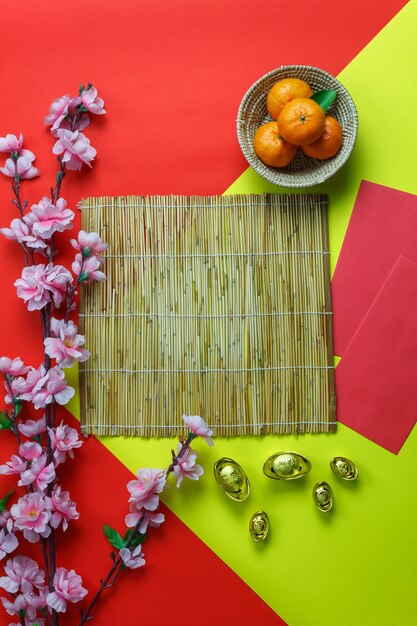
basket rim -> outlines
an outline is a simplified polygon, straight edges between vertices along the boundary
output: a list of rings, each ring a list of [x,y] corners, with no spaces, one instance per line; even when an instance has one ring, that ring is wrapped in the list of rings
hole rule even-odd
[[[273,184],[289,188],[304,188],[323,183],[341,169],[351,155],[356,142],[359,123],[357,109],[351,96],[342,83],[334,76],[325,70],[311,65],[296,65],[283,65],[268,72],[256,80],[245,93],[239,105],[236,123],[238,141],[244,157],[257,174]],[[329,79],[334,83],[338,93],[342,95],[349,111],[351,131],[343,153],[334,164],[334,169],[328,167],[329,160],[317,161],[324,166],[320,175],[320,168],[302,181],[303,173],[283,171],[266,165],[254,154],[248,151],[247,140],[242,131],[245,124],[247,102],[260,88],[266,81],[284,74],[290,74],[298,71],[310,71]],[[337,155],[332,158],[337,159]]]

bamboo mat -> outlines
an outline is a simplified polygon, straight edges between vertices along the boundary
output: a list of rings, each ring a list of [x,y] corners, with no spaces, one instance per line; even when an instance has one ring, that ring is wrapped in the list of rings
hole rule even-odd
[[[181,430],[181,414],[200,415],[213,427],[215,434],[229,436],[277,433],[332,432],[336,427],[326,195],[268,195],[116,197],[89,198],[81,202],[83,230],[98,232],[109,245],[104,266],[107,283],[92,284],[81,291],[80,327],[92,356],[80,369],[82,432],[103,435],[172,436]]]

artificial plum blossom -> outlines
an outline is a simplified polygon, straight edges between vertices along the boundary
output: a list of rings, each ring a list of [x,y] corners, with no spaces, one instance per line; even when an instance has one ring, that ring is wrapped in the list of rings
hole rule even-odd
[[[76,361],[83,362],[87,360],[90,355],[89,351],[81,347],[85,340],[83,335],[77,334],[78,328],[72,321],[66,323],[62,320],[51,318],[51,331],[52,337],[49,337],[44,340],[45,352],[52,358],[56,359],[57,363],[62,367],[71,367]]]
[[[8,560],[4,568],[6,576],[0,578],[0,587],[11,593],[16,593],[20,590],[25,594],[31,593],[34,588],[42,589],[45,581],[45,574],[34,560],[26,556],[18,555]]]
[[[27,461],[31,462],[38,458],[42,456],[43,452],[41,445],[39,443],[31,441],[27,441],[19,446],[19,455]]]
[[[29,151],[25,151],[25,155],[22,153],[15,161],[11,158],[7,159],[4,167],[0,167],[0,171],[6,176],[15,179],[29,180],[39,175],[39,170],[31,164],[36,157]]]
[[[91,167],[91,162],[94,158],[96,154],[96,150],[91,146],[88,138],[81,132],[77,130],[73,131],[60,128],[57,132],[58,140],[53,148],[53,153],[57,155],[61,155],[61,161],[66,164],[67,170],[80,170],[84,162]]]
[[[94,232],[88,232],[81,230],[78,234],[78,239],[71,239],[70,242],[73,247],[79,252],[83,258],[87,258],[91,256],[96,256],[96,257],[100,263],[104,260],[99,255],[108,248],[108,244],[102,241],[98,233]]]
[[[74,388],[67,385],[64,372],[62,370],[59,366],[55,366],[47,372],[42,388],[34,390],[33,394],[32,401],[36,409],[44,407],[55,400],[59,405],[66,405],[73,396],[75,392]]]
[[[51,132],[56,131],[60,126],[61,122],[65,119],[68,114],[68,107],[71,100],[70,96],[67,94],[53,100],[49,108],[49,113],[44,119],[44,123],[51,126]]]
[[[83,442],[79,440],[78,433],[75,429],[61,422],[59,426],[55,428],[48,427],[48,431],[53,452],[53,457],[56,465],[65,462],[67,452],[71,459],[74,458],[73,449],[80,448]]]
[[[141,546],[140,544],[132,551],[127,548],[123,548],[119,551],[119,555],[123,562],[126,568],[133,569],[137,569],[145,565],[145,561],[143,557],[144,556],[141,550]]]
[[[80,99],[85,108],[91,113],[98,115],[106,114],[104,107],[104,102],[97,94],[97,89],[92,85],[88,90],[82,90],[80,94]]]
[[[13,521],[9,510],[5,509],[4,510],[0,512],[0,529],[5,528],[9,533],[12,531],[13,527]]]
[[[12,152],[19,153],[23,145],[23,136],[21,132],[19,139],[15,135],[11,134],[7,134],[6,137],[0,137],[0,152]]]
[[[13,390],[14,394],[19,400],[32,401],[33,395],[38,389],[40,389],[47,379],[47,373],[45,367],[42,365],[37,369],[32,368],[27,374],[26,378],[20,377],[13,381]]]
[[[163,470],[147,468],[137,470],[137,480],[132,480],[127,484],[127,488],[131,495],[129,502],[135,503],[137,509],[142,509],[142,508],[153,511],[158,507],[159,501],[158,493],[162,492],[165,486],[166,480],[166,476]]]
[[[188,448],[181,456],[177,457],[177,462],[173,468],[173,473],[176,480],[177,480],[176,485],[178,489],[182,483],[184,476],[192,480],[197,480],[204,472],[203,467],[196,463],[197,453]],[[183,444],[179,443],[177,449],[179,453],[183,447]]]
[[[24,614],[25,618],[24,624],[27,625],[26,617],[32,619],[36,617],[36,610],[31,607],[28,603],[25,596],[22,594],[20,594],[16,597],[12,601],[4,597],[0,598],[4,607],[6,611],[9,615],[19,615]]]
[[[13,454],[10,461],[8,461],[4,464],[0,466],[0,475],[11,475],[20,474],[21,472],[26,470],[27,466],[27,462],[23,460],[20,456]]]
[[[72,264],[72,270],[80,283],[85,283],[87,284],[95,280],[102,282],[106,280],[105,274],[101,271],[97,271],[101,264],[99,260],[96,256],[92,256],[83,259],[81,254],[76,254],[75,260]]]
[[[15,377],[24,375],[30,371],[31,367],[25,365],[20,357],[17,357],[13,360],[8,357],[0,357],[0,372],[7,375]]]
[[[129,528],[135,527],[141,517],[142,519],[138,529],[141,534],[144,534],[146,532],[148,525],[157,528],[164,522],[165,518],[164,514],[160,513],[161,512],[148,511],[144,509],[137,509],[137,508],[134,502],[130,502],[130,509],[131,513],[126,516],[125,519],[126,526]]]
[[[47,585],[42,587],[38,589],[37,588],[38,594],[33,591],[29,594],[24,594],[28,605],[33,608],[37,610],[45,608],[47,605],[47,596],[49,592]]]
[[[62,232],[72,228],[72,222],[74,218],[74,212],[67,208],[67,201],[63,198],[58,198],[54,205],[49,198],[45,196],[38,203],[31,206],[31,210],[24,218],[25,224],[31,227],[33,234],[43,239],[48,239],[56,232]]]
[[[213,432],[206,423],[200,416],[189,416],[183,415],[182,418],[185,423],[194,435],[203,437],[207,443],[211,446],[213,446],[213,442],[210,437],[213,436]]]
[[[48,594],[47,599],[47,603],[50,608],[58,612],[65,612],[67,607],[67,602],[75,603],[80,602],[86,595],[88,593],[86,589],[82,587],[82,578],[73,570],[68,570],[60,566],[56,571],[53,582],[54,591]]]
[[[46,267],[42,278],[45,288],[50,291],[56,308],[59,308],[66,295],[67,288],[71,283],[73,279],[69,271],[61,265],[54,265],[53,263],[49,263]]]
[[[61,523],[64,532],[68,527],[68,521],[79,519],[79,514],[76,508],[76,503],[70,500],[70,495],[68,491],[62,491],[61,486],[55,485],[51,494],[52,512],[50,523],[52,527],[56,529]]]
[[[50,247],[38,236],[33,234],[31,227],[21,219],[16,218],[11,221],[10,228],[0,228],[0,232],[8,239],[24,245],[41,253],[48,253]]]
[[[28,310],[32,311],[42,309],[45,305],[49,303],[51,299],[50,292],[42,280],[45,272],[45,265],[41,264],[23,268],[21,278],[16,280],[14,284],[17,289],[17,295],[25,301],[28,305]]]
[[[14,520],[14,524],[17,529],[22,530],[25,538],[32,543],[39,541],[39,537],[47,538],[51,531],[49,524],[51,513],[51,499],[38,492],[30,492],[21,497],[16,504],[11,507],[10,511]]]
[[[29,468],[22,473],[18,485],[23,486],[32,485],[36,491],[44,491],[48,485],[55,479],[55,468],[53,462],[47,463],[47,455],[44,454],[33,460]]]
[[[21,433],[27,437],[34,437],[39,435],[46,431],[46,416],[44,415],[43,417],[37,420],[33,420],[29,419],[24,423],[19,423],[18,428]]]
[[[0,529],[0,561],[8,554],[14,551],[17,547],[19,542],[18,542],[17,538],[14,533],[10,532],[6,533],[4,529]]]

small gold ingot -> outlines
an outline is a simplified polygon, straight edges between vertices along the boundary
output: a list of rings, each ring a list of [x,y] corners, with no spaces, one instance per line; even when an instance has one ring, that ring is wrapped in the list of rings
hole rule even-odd
[[[268,515],[263,511],[258,511],[253,514],[249,522],[249,531],[250,535],[255,542],[260,542],[265,540],[269,532],[270,524]]]
[[[214,475],[218,483],[223,489],[227,496],[236,501],[245,501],[250,492],[250,484],[245,472],[239,464],[231,458],[223,457],[218,460],[214,466]]]
[[[359,475],[358,469],[354,463],[348,459],[344,457],[334,457],[330,462],[330,466],[335,475],[342,479],[347,480],[355,480]]]
[[[328,483],[323,481],[316,483],[313,489],[313,499],[318,509],[323,512],[327,512],[331,510],[334,501],[332,489]]]
[[[265,475],[271,478],[281,480],[291,480],[300,478],[308,474],[311,469],[311,463],[306,457],[294,452],[278,452],[267,459],[263,467],[263,471]]]

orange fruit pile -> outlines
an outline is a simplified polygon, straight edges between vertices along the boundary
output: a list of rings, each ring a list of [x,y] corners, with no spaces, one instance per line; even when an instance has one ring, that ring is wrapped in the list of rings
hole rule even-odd
[[[326,114],[320,105],[311,98],[313,91],[305,81],[297,78],[285,78],[274,84],[267,95],[267,108],[269,113],[274,120],[259,127],[255,133],[254,142],[255,154],[267,165],[274,167],[284,167],[289,164],[300,147],[307,156],[322,160],[333,157],[339,151],[343,138],[342,129],[338,121],[333,117]]]

